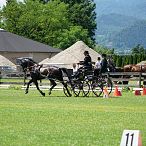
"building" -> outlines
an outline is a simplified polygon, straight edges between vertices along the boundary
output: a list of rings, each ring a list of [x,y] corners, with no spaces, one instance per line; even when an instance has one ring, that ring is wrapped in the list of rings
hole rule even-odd
[[[0,29],[0,55],[1,55],[5,57],[15,64],[16,64],[16,58],[23,57],[31,57],[37,62],[39,62],[46,58],[50,58],[57,54],[57,53],[61,52],[61,50],[56,48],[52,48],[52,47],[36,41],[31,40],[21,36],[8,32],[4,30]]]

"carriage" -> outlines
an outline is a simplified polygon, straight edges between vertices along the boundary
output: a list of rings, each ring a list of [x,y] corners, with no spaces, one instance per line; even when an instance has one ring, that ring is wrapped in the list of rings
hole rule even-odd
[[[113,85],[111,80],[106,74],[104,75],[100,75],[98,76],[94,75],[94,70],[88,71],[89,70],[79,69],[76,74],[72,75],[71,79],[71,83],[70,81],[67,81],[67,84],[68,88],[72,94],[77,97],[80,96],[86,97],[90,95],[89,94],[91,91],[96,97],[100,97],[103,92],[104,89],[107,88],[109,92],[109,95],[112,91]],[[70,96],[67,93],[65,88],[63,88],[64,90],[65,95],[68,96]]]
[[[68,97],[73,95],[77,97],[78,96],[89,96],[90,91],[91,92],[98,97],[102,94],[105,87],[107,87],[109,91],[110,94],[112,90],[112,83],[110,79],[105,75],[100,76],[96,76],[95,77],[93,69],[92,71],[81,69],[78,70],[77,74],[73,75],[70,76],[66,68],[61,68],[54,66],[47,66],[43,67],[43,65],[40,65],[38,64],[30,58],[18,58],[17,61],[18,63],[23,69],[24,74],[28,74],[26,73],[29,72],[31,77],[30,81],[27,83],[27,87],[25,93],[28,93],[29,87],[29,86],[33,81],[36,86],[39,92],[44,96],[45,96],[45,93],[44,93],[39,89],[38,80],[43,80],[41,79],[47,78],[49,79],[51,83],[51,87],[49,90],[49,94],[51,94],[52,89],[57,85],[56,82],[57,81],[63,84],[63,88],[64,94]],[[64,79],[63,76],[63,72],[67,75],[68,79]],[[25,77],[27,76],[25,75],[24,75]]]

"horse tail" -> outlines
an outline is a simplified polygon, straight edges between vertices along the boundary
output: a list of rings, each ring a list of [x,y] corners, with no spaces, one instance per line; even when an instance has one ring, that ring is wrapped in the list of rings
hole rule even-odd
[[[70,82],[71,82],[71,77],[67,69],[68,68],[60,68],[61,71],[66,74]]]

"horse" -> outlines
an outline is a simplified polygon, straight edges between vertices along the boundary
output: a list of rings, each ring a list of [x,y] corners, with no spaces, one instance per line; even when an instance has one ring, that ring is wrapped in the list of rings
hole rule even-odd
[[[62,83],[67,92],[68,92],[69,96],[72,96],[67,87],[67,85],[64,80],[63,78],[63,74],[64,72],[67,76],[70,82],[70,77],[66,68],[61,68],[54,66],[46,66],[40,65],[31,59],[27,58],[21,58],[19,61],[20,67],[21,65],[24,71],[28,71],[30,72],[30,76],[31,78],[29,82],[27,84],[26,91],[25,89],[25,94],[27,94],[29,89],[29,85],[32,83],[34,83],[35,84],[37,89],[41,94],[43,96],[45,96],[45,93],[40,90],[38,84],[38,80],[41,80],[47,78],[50,80],[51,86],[49,90],[49,95],[50,95],[54,87],[57,85],[56,80],[57,80],[61,83]]]
[[[131,72],[133,67],[136,65],[134,64],[129,64],[127,66],[126,64],[123,68],[125,73],[126,72]],[[134,70],[133,69],[133,71],[134,71]]]
[[[26,80],[29,75],[28,76],[28,72],[27,67],[34,66],[32,65],[37,64],[34,60],[28,57],[24,57],[22,58],[17,58],[16,60],[17,64],[21,66],[22,68],[22,70],[24,74],[24,83],[23,81],[25,87],[26,84]],[[41,81],[40,80],[40,82],[41,82]]]
[[[140,65],[136,64],[138,65],[134,65],[131,69],[132,72],[145,72],[146,70],[146,65]]]
[[[125,65],[124,67],[124,71],[127,72],[146,72],[146,65],[134,64],[128,64],[130,65]]]

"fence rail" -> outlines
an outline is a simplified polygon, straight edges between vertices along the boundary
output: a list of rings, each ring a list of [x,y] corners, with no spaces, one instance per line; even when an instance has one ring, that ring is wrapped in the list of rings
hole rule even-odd
[[[106,75],[111,78],[111,79],[115,84],[115,82],[119,82],[123,83],[120,85],[124,85],[126,84],[130,81],[137,81],[137,84],[133,85],[133,86],[137,87],[141,87],[142,85],[146,85],[146,73],[144,72],[108,72],[104,74]],[[0,84],[22,84],[23,86],[23,80],[24,73],[22,72],[2,72],[0,76]],[[3,81],[3,79],[21,79],[22,81],[16,82],[18,81],[10,81],[12,82],[6,81],[8,82]],[[72,73],[70,69],[70,74]],[[45,82],[44,83],[45,85]]]
[[[143,85],[146,85],[146,73],[144,72],[107,72],[109,73],[104,73],[109,77],[110,77],[113,82],[117,82],[119,81],[123,83],[124,85],[130,81],[136,81],[139,83],[136,85],[135,86],[141,87]],[[143,84],[142,83],[143,81]]]

